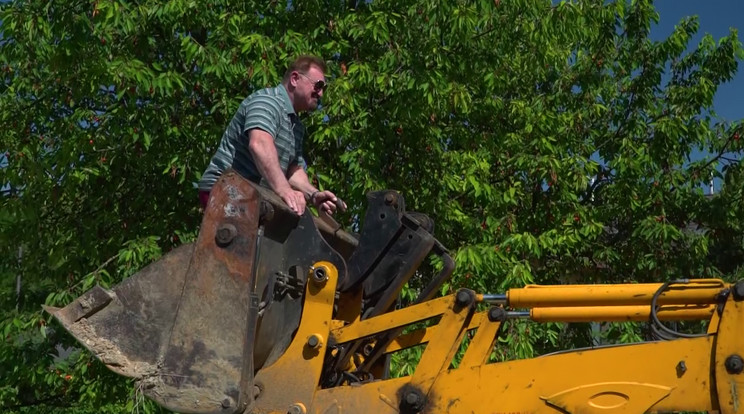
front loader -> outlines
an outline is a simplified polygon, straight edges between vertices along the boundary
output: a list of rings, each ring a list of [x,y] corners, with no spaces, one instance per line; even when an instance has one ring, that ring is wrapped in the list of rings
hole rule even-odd
[[[228,170],[213,188],[196,243],[179,247],[110,290],[96,287],[63,308],[47,308],[71,333],[113,371],[137,380],[139,389],[158,404],[176,412],[205,414],[230,413],[628,413],[686,411],[717,411],[725,414],[744,413],[744,338],[744,283],[729,284],[713,278],[653,284],[530,286],[500,294],[485,294],[463,289],[444,297],[434,297],[456,267],[453,259],[432,234],[433,224],[427,216],[406,211],[403,197],[395,191],[370,192],[363,227],[358,235],[348,234],[331,220],[293,214],[276,195]],[[648,321],[658,340],[636,344],[564,351],[531,359],[500,362],[490,361],[502,324],[515,317],[539,322]],[[412,304],[399,309],[399,292],[429,256],[437,256],[443,268],[428,280]],[[425,344],[421,357],[411,376],[392,378],[388,371],[390,354]],[[707,332],[694,335],[671,331],[665,321],[706,320]]]

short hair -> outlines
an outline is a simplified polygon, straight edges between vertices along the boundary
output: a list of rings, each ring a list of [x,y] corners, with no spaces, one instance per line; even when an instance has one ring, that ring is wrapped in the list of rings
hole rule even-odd
[[[307,55],[302,55],[289,65],[283,77],[283,82],[288,82],[292,72],[295,71],[305,74],[309,71],[312,66],[314,66],[321,70],[325,74],[327,71],[327,67],[324,61],[320,58],[315,56]]]

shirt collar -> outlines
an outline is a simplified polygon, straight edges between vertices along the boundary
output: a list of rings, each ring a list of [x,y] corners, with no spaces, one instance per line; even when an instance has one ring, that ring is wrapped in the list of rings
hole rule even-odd
[[[279,92],[279,96],[281,97],[283,104],[284,109],[287,114],[291,114],[296,115],[296,114],[284,85],[280,84],[277,88]]]

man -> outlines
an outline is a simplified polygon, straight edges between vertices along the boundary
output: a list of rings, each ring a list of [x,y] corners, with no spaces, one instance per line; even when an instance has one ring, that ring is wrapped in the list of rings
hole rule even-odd
[[[331,191],[320,191],[311,184],[305,171],[306,164],[302,154],[302,146],[305,129],[298,117],[298,113],[316,109],[326,87],[325,73],[327,65],[320,59],[313,56],[301,56],[291,64],[285,73],[281,84],[274,88],[262,89],[248,96],[242,103],[227,128],[217,149],[199,183],[200,199],[202,206],[206,206],[210,190],[225,169],[231,167],[245,178],[268,187],[275,191],[292,210],[299,215],[303,213],[308,201],[325,213],[332,214],[336,209],[337,198]]]

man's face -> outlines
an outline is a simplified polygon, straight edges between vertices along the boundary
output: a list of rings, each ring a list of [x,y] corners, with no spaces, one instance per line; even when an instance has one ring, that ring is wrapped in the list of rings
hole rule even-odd
[[[318,107],[319,101],[323,94],[325,86],[325,78],[323,72],[315,66],[311,66],[307,73],[296,72],[295,93],[295,104],[298,110],[312,110]]]

